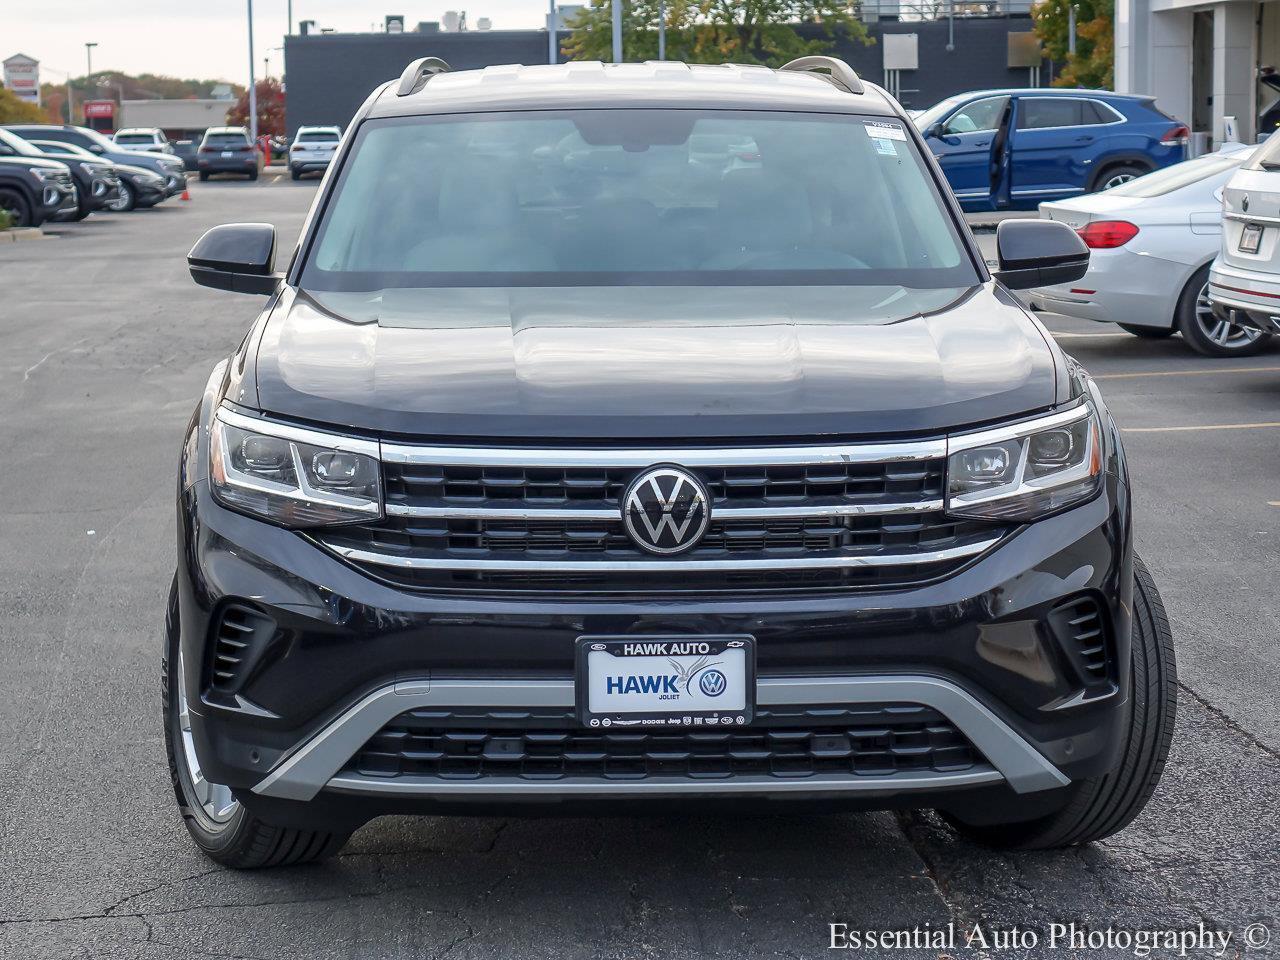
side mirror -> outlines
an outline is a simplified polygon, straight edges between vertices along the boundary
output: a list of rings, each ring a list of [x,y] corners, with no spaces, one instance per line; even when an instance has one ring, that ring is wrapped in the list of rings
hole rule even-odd
[[[88,149],[93,152],[97,154],[101,154],[105,152],[105,148],[97,143],[91,143]]]
[[[187,257],[192,278],[197,284],[234,292],[269,295],[275,292],[282,277],[273,272],[276,237],[275,226],[263,223],[221,225],[208,230],[194,245]]]
[[[1071,282],[1083,278],[1089,266],[1089,249],[1075,231],[1064,223],[1038,219],[1034,220],[1005,220],[998,225],[996,241],[998,266],[994,276],[1010,290],[1019,290]]]
[[[939,121],[928,127],[924,134],[925,138],[941,139],[944,133],[944,125]]]

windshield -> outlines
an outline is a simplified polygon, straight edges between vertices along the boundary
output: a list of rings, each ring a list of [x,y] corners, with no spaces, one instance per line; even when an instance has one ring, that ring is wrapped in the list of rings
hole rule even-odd
[[[949,113],[972,95],[958,95],[943,100],[914,117],[913,121],[919,130],[926,130],[931,126],[945,118]]]
[[[320,224],[300,281],[313,290],[368,291],[399,287],[798,284],[871,284],[934,288],[968,286],[978,281],[976,270],[909,135],[896,120],[837,115],[675,110],[614,110],[401,118],[364,123]]]
[[[1149,198],[1162,196],[1210,177],[1230,171],[1240,166],[1249,155],[1247,149],[1231,154],[1214,153],[1179,163],[1142,176],[1106,191],[1107,196],[1124,196],[1136,198]]]
[[[148,134],[117,134],[114,139],[117,144],[126,145],[154,145],[156,141],[152,135]]]

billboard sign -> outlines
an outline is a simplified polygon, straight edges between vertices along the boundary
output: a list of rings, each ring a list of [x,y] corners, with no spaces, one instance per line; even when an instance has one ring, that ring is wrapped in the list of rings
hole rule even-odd
[[[21,54],[16,54],[3,61],[3,85],[25,102],[40,106],[39,61]]]

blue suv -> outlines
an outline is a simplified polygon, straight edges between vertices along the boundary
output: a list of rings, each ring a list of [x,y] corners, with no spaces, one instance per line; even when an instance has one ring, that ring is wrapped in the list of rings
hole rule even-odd
[[[1043,89],[976,91],[947,98],[914,119],[964,210],[1035,209],[1039,203],[1105,189],[1184,159],[1189,128],[1156,108],[1152,98],[1091,90]]]

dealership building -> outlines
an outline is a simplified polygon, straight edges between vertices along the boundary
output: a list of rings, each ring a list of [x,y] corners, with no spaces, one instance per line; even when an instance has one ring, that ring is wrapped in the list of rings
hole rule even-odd
[[[973,89],[1048,85],[1054,67],[1041,59],[1029,16],[1030,0],[1000,0],[948,6],[931,1],[910,9],[904,0],[880,0],[861,7],[872,44],[839,40],[832,53],[849,61],[861,75],[896,92],[907,107],[922,109],[949,95]],[[550,55],[548,30],[451,30],[425,22],[414,29],[356,34],[313,32],[286,37],[287,125],[291,136],[300,125],[345,125],[374,87],[399,75],[410,61],[425,56],[441,57],[455,69],[473,69],[492,65],[548,63]],[[799,30],[822,37],[819,26],[801,25]],[[569,33],[560,30],[559,41],[566,41]]]
[[[1201,0],[1115,0],[1115,43],[1116,89],[1122,92],[1153,94],[1161,108],[1186,122],[1193,131],[1207,133],[1215,143],[1222,142],[1226,118],[1234,118],[1239,139],[1250,143],[1256,135],[1256,117],[1275,97],[1256,82],[1260,68],[1280,68],[1280,3],[1231,0],[1206,3]]]

